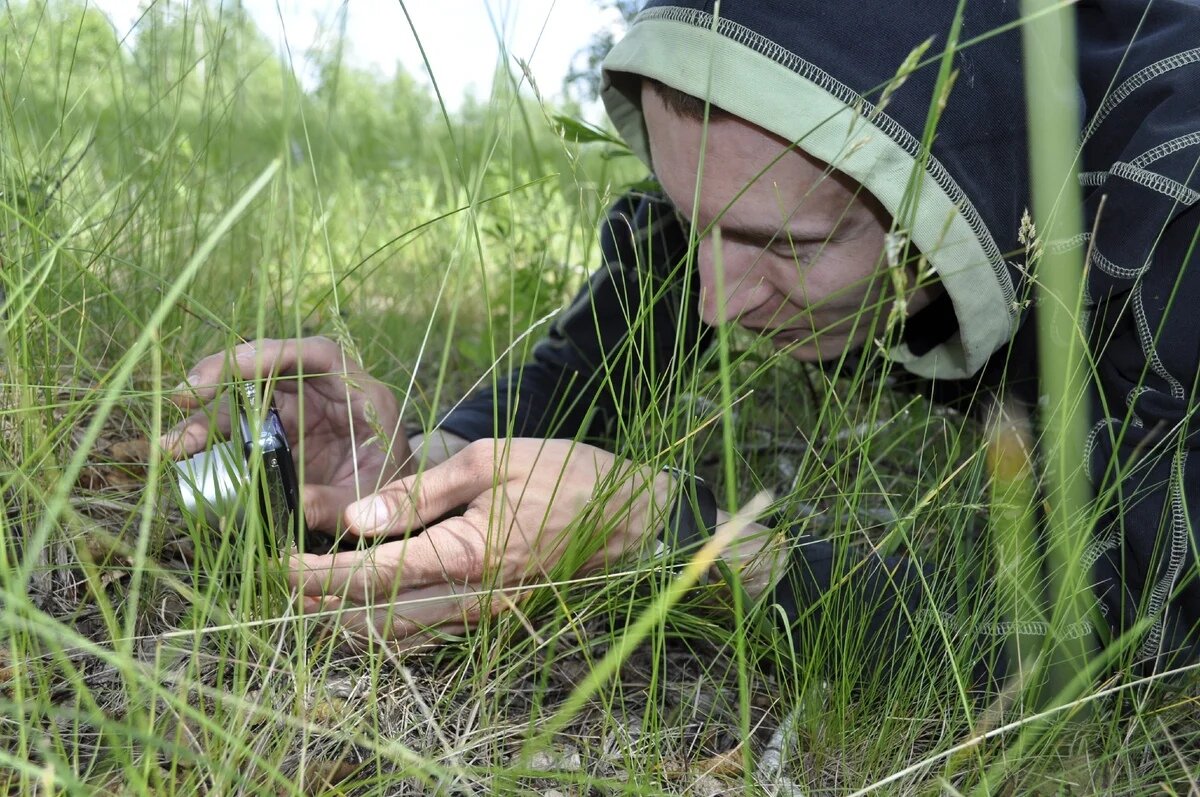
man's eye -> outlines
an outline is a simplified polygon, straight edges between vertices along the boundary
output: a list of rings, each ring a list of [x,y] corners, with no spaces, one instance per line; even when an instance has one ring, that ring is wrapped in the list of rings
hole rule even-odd
[[[771,247],[772,253],[779,257],[793,260],[799,263],[809,263],[816,257],[819,251],[820,247],[808,246],[791,246],[785,242],[781,245],[778,244]]]

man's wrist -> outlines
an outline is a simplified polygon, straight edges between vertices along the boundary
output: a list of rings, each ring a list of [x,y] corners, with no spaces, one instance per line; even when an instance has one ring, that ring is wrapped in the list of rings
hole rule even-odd
[[[743,589],[750,598],[754,599],[772,589],[784,574],[787,563],[788,551],[777,531],[767,526],[753,522],[745,525],[722,554],[722,560],[730,570],[736,573]],[[732,520],[732,515],[722,510],[718,510],[718,526]],[[717,580],[723,577],[715,566],[709,573],[710,580]]]
[[[408,440],[414,465],[418,467],[427,467],[443,463],[469,445],[470,441],[448,432],[439,429],[435,429],[427,434],[419,432],[410,436]]]
[[[769,527],[751,522],[742,527],[703,580],[711,584],[724,582],[727,575],[735,575],[740,586],[752,600],[774,587],[784,571],[787,557],[786,546],[779,545],[778,535]],[[673,551],[699,547],[722,525],[732,519],[732,515],[718,507],[711,489],[703,479],[680,469],[669,467],[663,470],[673,481],[666,526],[661,535],[661,542]]]

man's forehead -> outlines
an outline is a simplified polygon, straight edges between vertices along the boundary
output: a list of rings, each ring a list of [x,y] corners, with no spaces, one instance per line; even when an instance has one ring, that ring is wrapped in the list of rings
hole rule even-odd
[[[765,224],[773,229],[788,223],[800,237],[805,237],[804,230],[811,229],[813,237],[824,235],[842,219],[853,200],[853,195],[827,172],[776,168],[756,171],[745,162],[717,156],[710,152],[697,186],[695,170],[681,174],[658,174],[670,199],[686,217],[692,218],[694,208],[697,226],[707,227],[719,220],[722,227],[728,229],[762,230]]]
[[[775,192],[773,197],[763,193],[746,192],[741,194],[713,190],[713,181],[700,184],[700,198],[695,219],[697,226],[708,227],[719,221],[721,227],[727,230],[745,230],[760,234],[771,234],[786,224],[798,238],[824,238],[845,213],[847,202],[835,204],[810,194],[785,196],[782,192]],[[681,209],[685,216],[691,217],[692,204],[687,197]]]
[[[652,146],[653,167],[669,197],[687,217],[691,217],[699,178],[699,201],[695,222],[706,227],[719,218],[723,227],[774,225],[796,218],[827,229],[843,217],[855,193],[838,174],[782,138],[730,114],[705,122],[682,117],[662,107],[652,95],[646,97],[646,123]],[[699,151],[702,141],[705,146],[703,159]]]

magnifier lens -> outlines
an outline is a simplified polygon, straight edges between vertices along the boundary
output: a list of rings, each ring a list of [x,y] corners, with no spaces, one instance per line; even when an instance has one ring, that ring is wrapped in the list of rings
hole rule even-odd
[[[235,519],[240,524],[245,520],[238,494],[240,488],[247,480],[246,464],[241,445],[233,442],[225,442],[216,445],[189,458],[175,463],[178,486],[183,507],[188,514],[205,521],[215,527],[223,517],[231,517],[230,508],[235,508]]]
[[[242,527],[246,521],[245,506],[257,504],[260,517],[283,551],[292,542],[299,539],[298,482],[294,463],[281,420],[272,402],[263,413],[254,383],[242,382],[234,391],[238,419],[236,439],[214,445],[188,459],[175,463],[177,481],[182,506],[189,515],[215,528],[219,526],[222,518],[230,518]],[[250,485],[252,475],[262,480],[257,487]],[[256,456],[260,458],[258,466],[254,466]],[[262,419],[256,424],[251,418]]]

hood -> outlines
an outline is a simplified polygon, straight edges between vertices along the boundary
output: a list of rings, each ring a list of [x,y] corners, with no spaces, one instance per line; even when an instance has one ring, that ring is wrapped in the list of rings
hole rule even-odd
[[[967,0],[953,65],[957,73],[928,152],[920,144],[933,107],[941,51],[949,40],[958,2],[841,4],[822,0],[726,0],[715,13],[714,3],[650,1],[604,62],[603,99],[615,127],[648,166],[650,153],[638,95],[642,75],[707,101],[792,142],[802,150],[860,182],[899,221],[898,226],[935,269],[953,305],[958,330],[934,349],[915,352],[900,342],[888,354],[913,374],[930,378],[965,378],[974,374],[1011,339],[1022,319],[1026,247],[1019,240],[1022,218],[1029,203],[1025,105],[1017,0]],[[1138,17],[1147,14],[1144,0],[1080,2],[1080,55],[1089,75],[1075,98],[1093,123],[1118,79],[1134,66],[1157,61],[1149,44],[1136,36]],[[1095,186],[1117,157],[1105,151],[1097,162],[1080,164]],[[1134,136],[1133,129],[1112,134],[1113,122],[1103,144],[1119,155]],[[896,77],[918,47],[932,39],[923,64],[900,80]],[[1192,42],[1200,42],[1193,0],[1162,0],[1153,7],[1190,6]],[[1160,130],[1148,135],[1165,142],[1171,137]],[[1172,34],[1186,42],[1187,29]]]

